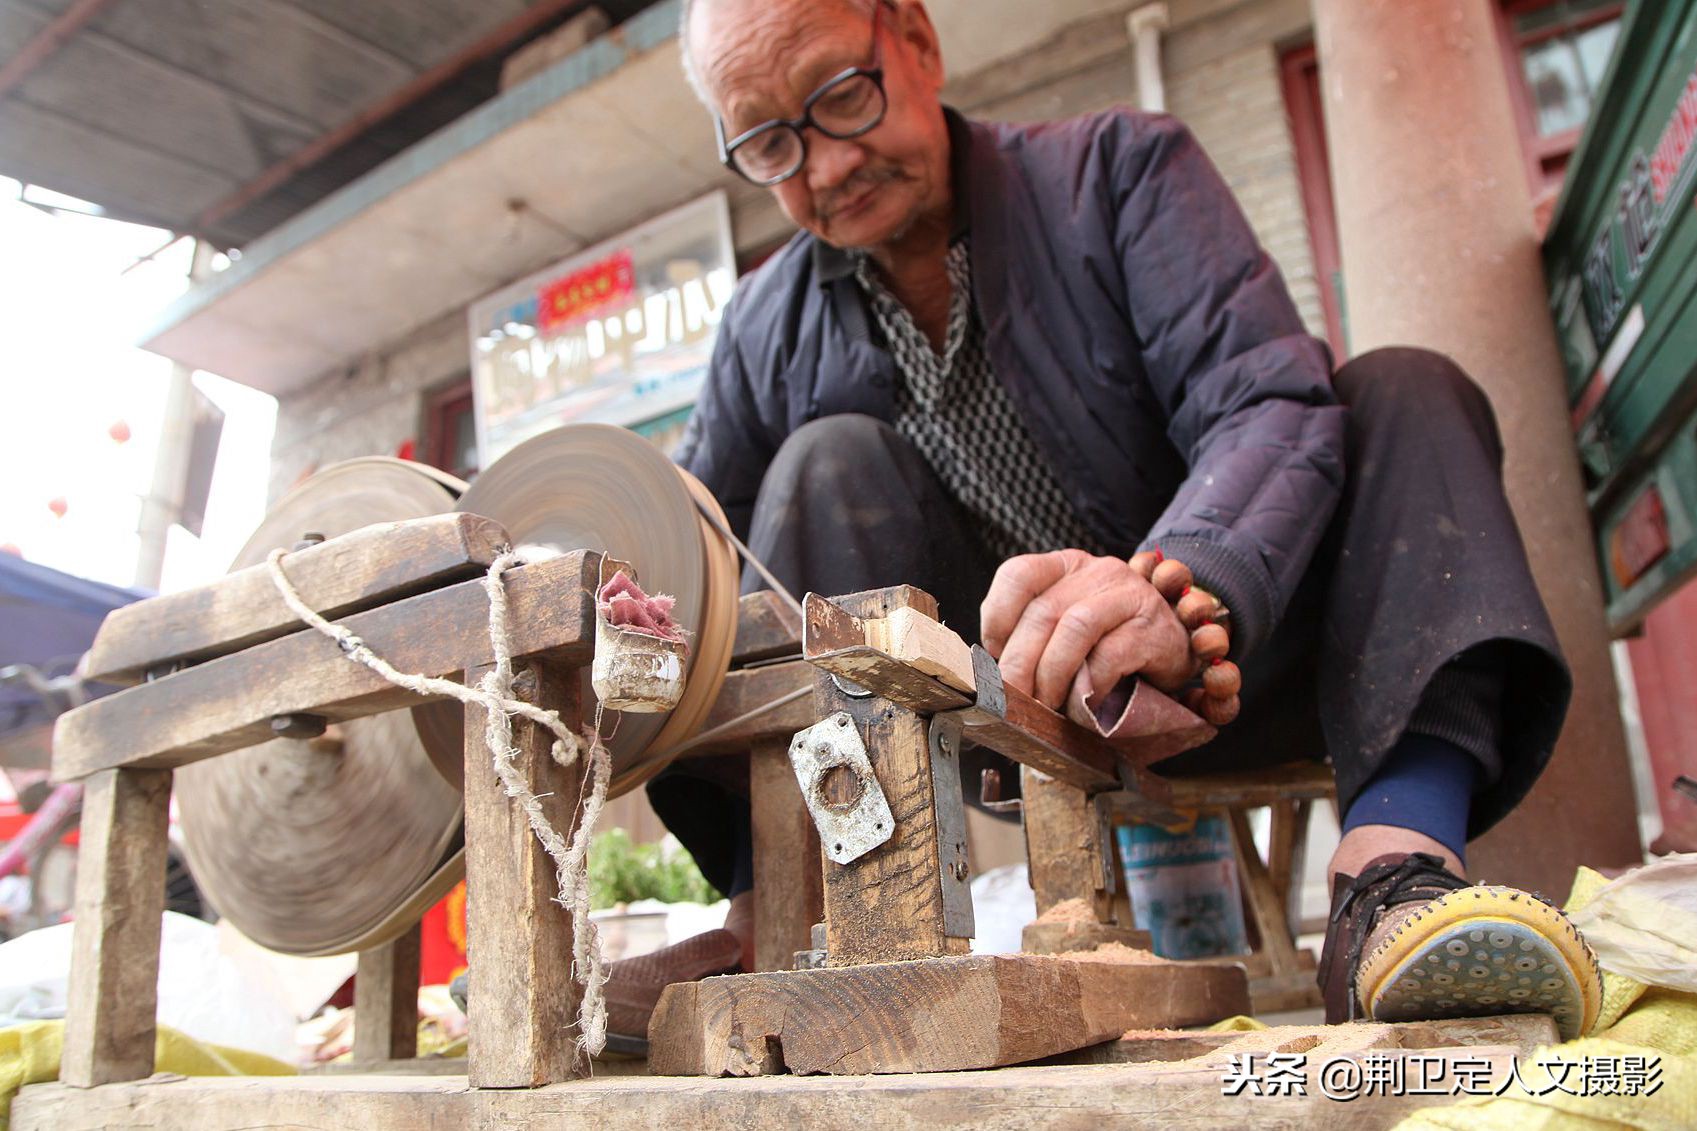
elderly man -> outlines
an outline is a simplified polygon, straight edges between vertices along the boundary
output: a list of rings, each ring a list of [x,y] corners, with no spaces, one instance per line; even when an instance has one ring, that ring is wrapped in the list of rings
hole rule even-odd
[[[792,589],[833,593],[911,582],[937,596],[944,619],[998,656],[1005,680],[1058,709],[1075,683],[1102,690],[1134,675],[1191,700],[1223,729],[1212,743],[1156,767],[1168,774],[1331,756],[1344,831],[1331,865],[1335,903],[1320,969],[1329,1018],[1409,1019],[1535,1009],[1553,1013],[1568,1036],[1589,1027],[1601,995],[1595,959],[1544,900],[1463,880],[1465,844],[1520,801],[1550,757],[1571,685],[1500,486],[1500,438],[1484,395],[1448,359],[1411,348],[1376,352],[1333,371],[1326,347],[1307,333],[1278,272],[1195,139],[1173,118],[1121,110],[1027,127],[968,121],[941,104],[944,68],[938,39],[921,0],[693,0],[683,18],[686,67],[712,117],[726,165],[771,192],[802,232],[741,285],[725,316],[705,391],[677,459],[710,486],[753,550]],[[747,799],[735,788],[678,770],[650,786],[654,806],[734,904],[728,929],[615,970],[614,1028],[634,1029],[663,982],[748,965],[751,883]],[[1184,563],[1207,604],[1174,607],[1149,579],[1150,551]],[[1223,645],[1242,672],[1210,670],[1206,695],[1193,682]],[[1229,644],[1191,632],[1228,609]]]

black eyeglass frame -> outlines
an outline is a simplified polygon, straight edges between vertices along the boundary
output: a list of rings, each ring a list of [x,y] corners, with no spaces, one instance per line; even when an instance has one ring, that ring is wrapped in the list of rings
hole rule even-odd
[[[884,83],[881,40],[879,35],[880,15],[888,0],[875,0],[872,24],[872,59],[870,65],[850,67],[830,78],[804,100],[801,116],[791,119],[771,119],[752,128],[734,139],[727,141],[722,118],[714,114],[715,133],[721,162],[734,173],[751,183],[764,187],[772,187],[793,177],[805,167],[808,155],[806,128],[810,127],[835,140],[850,140],[863,136],[882,123],[888,111],[888,96]],[[835,132],[814,120],[812,110],[817,103],[844,83],[858,77],[866,77],[872,81],[880,99],[879,111],[864,125],[846,133]],[[754,138],[777,129],[788,129],[796,135],[800,145],[799,156],[794,166],[784,173],[769,180],[758,180],[736,165],[734,155],[737,149]]]

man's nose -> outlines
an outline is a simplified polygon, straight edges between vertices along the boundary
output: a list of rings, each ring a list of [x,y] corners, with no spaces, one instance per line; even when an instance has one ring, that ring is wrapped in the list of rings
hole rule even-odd
[[[832,138],[815,130],[809,139],[807,176],[810,188],[816,191],[834,189],[846,182],[865,162],[865,153],[857,141]]]

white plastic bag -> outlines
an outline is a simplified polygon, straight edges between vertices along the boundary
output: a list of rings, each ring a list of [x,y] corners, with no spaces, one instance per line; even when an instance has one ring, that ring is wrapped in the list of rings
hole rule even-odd
[[[1697,854],[1672,854],[1630,872],[1608,883],[1585,908],[1570,916],[1606,970],[1649,984],[1697,994]]]
[[[205,1042],[258,1052],[292,1063],[296,1059],[295,1021],[275,972],[249,955],[226,953],[215,926],[171,911],[163,916],[157,1014],[159,1022]],[[0,1023],[64,1016],[73,924],[67,923],[36,930],[0,945]]]

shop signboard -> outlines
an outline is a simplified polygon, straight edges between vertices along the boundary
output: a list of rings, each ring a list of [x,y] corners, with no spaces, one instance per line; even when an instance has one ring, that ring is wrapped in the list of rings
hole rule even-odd
[[[488,295],[470,307],[471,366],[480,466],[487,465],[528,437],[568,422],[603,422],[644,430],[688,412],[702,385],[717,328],[736,281],[727,199],[717,191]]]
[[[1611,66],[1566,180],[1543,250],[1551,301],[1566,370],[1571,419],[1587,481],[1612,626],[1618,634],[1635,629],[1654,604],[1697,571],[1697,229],[1697,0],[1629,4]]]

